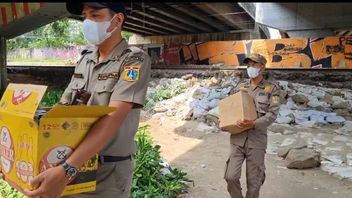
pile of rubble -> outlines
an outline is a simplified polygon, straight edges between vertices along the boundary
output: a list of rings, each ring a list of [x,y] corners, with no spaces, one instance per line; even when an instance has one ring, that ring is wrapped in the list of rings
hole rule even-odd
[[[339,177],[352,179],[352,130],[352,90],[344,89],[327,88],[283,81],[277,81],[281,88],[280,99],[281,104],[277,120],[269,128],[269,140],[267,153],[276,154],[284,159],[287,163],[287,168],[295,168],[300,169],[316,167],[320,166],[324,170]],[[197,78],[190,74],[185,75],[181,78],[161,79],[153,79],[150,85],[158,85],[159,82],[171,84],[181,80],[186,88],[184,92],[168,100],[158,102],[154,108],[149,112],[154,118],[159,119],[161,124],[164,116],[172,116],[176,119],[191,120],[196,120],[200,122],[197,130],[211,133],[221,131],[214,122],[218,114],[218,102],[229,95],[230,91],[236,86],[240,79],[231,75],[224,75],[220,78],[211,77],[209,78]]]

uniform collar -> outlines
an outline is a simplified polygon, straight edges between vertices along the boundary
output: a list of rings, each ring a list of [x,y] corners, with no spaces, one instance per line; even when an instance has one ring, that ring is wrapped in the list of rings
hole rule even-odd
[[[265,85],[265,79],[263,78],[259,83],[259,84],[254,87],[254,88],[258,87],[264,89]],[[248,82],[250,86],[252,86],[251,81],[252,80],[248,79]]]
[[[113,50],[108,56],[106,60],[103,62],[108,62],[110,60],[117,60],[121,55],[123,51],[127,48],[128,48],[128,44],[126,40],[124,39],[123,38],[120,42]],[[91,55],[91,56],[88,57],[88,59],[96,63],[98,62],[99,52],[97,47],[96,47]]]

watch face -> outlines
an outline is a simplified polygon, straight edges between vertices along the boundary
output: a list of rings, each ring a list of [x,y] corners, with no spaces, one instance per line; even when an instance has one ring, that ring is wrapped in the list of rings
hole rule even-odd
[[[76,176],[77,172],[78,171],[74,168],[69,168],[67,171],[67,175],[71,177],[72,177]]]

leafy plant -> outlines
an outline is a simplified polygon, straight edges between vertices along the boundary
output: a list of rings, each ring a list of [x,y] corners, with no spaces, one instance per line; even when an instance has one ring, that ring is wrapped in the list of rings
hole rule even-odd
[[[192,181],[186,178],[187,173],[184,172],[177,168],[164,167],[161,160],[160,151],[160,145],[153,145],[153,141],[148,132],[148,126],[144,126],[139,128],[136,137],[136,141],[138,146],[138,150],[135,156],[136,166],[134,172],[132,187],[132,198],[138,198],[142,197],[149,198],[171,198],[176,197],[180,194],[185,190],[187,186],[187,182]],[[164,169],[167,169],[166,173],[163,172]]]
[[[149,110],[153,108],[157,102],[164,100],[169,99],[178,95],[184,92],[185,88],[184,82],[178,79],[168,85],[161,86],[157,86],[154,90],[150,90],[147,92],[146,99],[144,105],[144,110]]]
[[[0,196],[3,198],[26,198],[26,196],[19,192],[8,184],[4,180],[0,179]]]
[[[54,105],[59,102],[60,99],[64,91],[62,90],[49,90],[51,91],[47,91],[44,96],[41,104],[44,106],[49,107]]]

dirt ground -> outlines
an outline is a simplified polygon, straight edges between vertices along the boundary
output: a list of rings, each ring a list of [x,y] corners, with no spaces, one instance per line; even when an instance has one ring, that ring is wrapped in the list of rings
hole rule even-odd
[[[198,122],[192,121],[183,121],[164,116],[162,121],[155,119],[144,120],[140,125],[150,125],[151,134],[157,144],[161,145],[162,156],[169,162],[172,167],[179,167],[188,173],[188,177],[194,181],[194,187],[191,182],[189,190],[189,197],[196,198],[229,198],[227,191],[226,183],[223,178],[225,165],[225,162],[229,154],[229,134],[221,132],[219,133],[207,133],[197,130]],[[262,188],[260,195],[261,198],[310,198],[314,197],[325,198],[345,198],[352,197],[352,182],[344,181],[329,175],[318,168],[305,170],[295,170],[287,169],[283,160],[272,154],[266,154],[266,180]],[[246,190],[245,177],[245,164],[242,169],[242,176],[241,180],[244,195]],[[275,137],[269,136],[269,142],[275,141]]]

